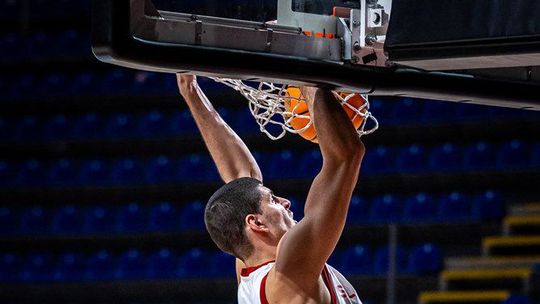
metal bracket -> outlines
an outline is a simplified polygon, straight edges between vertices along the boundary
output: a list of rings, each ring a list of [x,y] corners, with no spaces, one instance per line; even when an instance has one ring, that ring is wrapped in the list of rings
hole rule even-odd
[[[274,31],[271,29],[267,29],[266,34],[266,43],[265,52],[270,52],[272,48],[273,34]]]

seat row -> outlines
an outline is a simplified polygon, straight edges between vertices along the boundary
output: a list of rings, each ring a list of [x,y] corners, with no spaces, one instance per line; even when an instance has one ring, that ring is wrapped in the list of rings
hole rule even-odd
[[[48,21],[53,22],[58,18],[79,18],[89,15],[90,11],[90,1],[86,0],[34,0],[29,1],[28,10],[28,16],[31,21]],[[19,0],[0,0],[0,16],[1,20],[14,22],[20,20],[22,8],[25,1]]]
[[[36,206],[29,208],[0,207],[0,235],[6,236],[45,235],[71,236],[80,235],[193,231],[201,231],[205,230],[203,221],[205,204],[196,200],[180,206],[169,202],[162,202],[150,204],[131,203],[119,206],[101,204],[89,206],[68,205],[52,209]],[[387,194],[370,198],[353,196],[349,210],[347,223],[351,225],[379,224],[388,222],[407,223],[428,223],[500,219],[504,213],[504,202],[501,194],[491,191],[479,193],[468,194],[457,192],[453,192],[440,195],[421,193],[405,196]],[[295,219],[300,220],[303,216],[304,201],[297,198],[290,198]]]
[[[208,155],[193,154],[184,157],[172,158],[165,156],[159,156],[148,159],[128,158],[112,160],[97,159],[91,160],[76,160],[62,159],[50,163],[31,160],[18,164],[0,161],[0,187],[61,187],[100,186],[135,186],[178,183],[183,182],[214,182],[219,180],[218,174],[213,163]]]
[[[146,252],[136,249],[131,249],[124,252],[115,253],[107,250],[102,250],[89,254],[74,252],[63,252],[58,254],[44,253],[33,253],[23,256],[11,253],[0,254],[0,282],[7,283],[66,282],[159,279],[209,278],[224,277],[234,278],[234,271],[235,262],[233,256],[220,252],[210,252],[195,248],[179,253],[166,248],[153,252]],[[389,252],[387,247],[374,248],[364,245],[358,245],[342,251],[337,250],[330,262],[338,269],[349,275],[386,275],[388,268]],[[422,244],[409,248],[399,247],[397,252],[398,268],[398,273],[430,274],[440,270],[442,258],[440,248],[433,244]]]
[[[27,235],[58,235],[62,236],[131,233],[173,232],[196,230],[200,231],[204,230],[204,204],[198,201],[193,201],[182,206],[168,202],[162,202],[144,205],[134,202],[119,206],[106,205],[102,204],[89,206],[67,205],[53,209],[36,206],[29,208],[20,208],[0,207],[0,235],[8,236]]]
[[[204,277],[208,278],[217,277],[234,277],[235,260],[232,256],[219,252],[208,252],[198,249],[192,249],[185,252],[177,252],[166,247],[154,252],[146,252],[136,249],[131,249],[124,252],[112,252],[104,249],[93,253],[87,254],[75,252],[62,252],[58,254],[53,254],[49,252],[39,252],[21,256],[13,253],[5,253],[0,255],[0,282],[21,283],[50,282],[83,282],[119,280],[164,279]]]
[[[66,57],[87,56],[91,56],[91,47],[89,33],[82,33],[76,29],[71,29],[60,32],[53,33],[39,32],[35,33],[28,37],[22,37],[15,33],[11,33],[0,36],[0,48],[2,51],[2,56],[0,63],[5,62],[20,62],[28,60],[40,60],[65,59]]]
[[[6,92],[0,102],[15,102],[19,100],[40,99],[106,96],[179,96],[175,76],[168,74],[154,73],[115,68],[105,72],[88,71],[75,73],[52,72],[39,77],[29,74],[23,74],[6,78],[0,78],[0,89]],[[436,123],[456,123],[484,121],[495,118],[501,121],[506,121],[510,119],[527,119],[532,120],[540,118],[540,114],[535,111],[530,111],[437,101],[426,101],[409,98],[382,98],[372,97],[370,110],[382,125]],[[233,90],[211,80],[201,77],[199,81],[206,92],[223,93]]]
[[[41,117],[30,115],[17,118],[0,118],[0,142],[12,142],[16,143],[64,140],[94,140],[101,139],[105,140],[142,139],[157,139],[196,136],[198,131],[194,121],[188,110],[176,110],[172,111],[154,111],[142,113],[101,113],[93,112],[80,115],[67,115],[61,114],[48,117]],[[259,132],[256,124],[248,109],[234,110],[220,109],[222,116],[230,122],[231,126],[241,134]]]
[[[182,182],[214,182],[220,180],[217,171],[208,154],[192,154],[180,157],[171,157],[164,155],[149,158],[95,159],[88,160],[64,159],[53,161],[41,161],[33,159],[21,162],[0,160],[0,187],[63,187],[86,186],[128,186],[166,184]],[[450,144],[428,148],[417,145],[396,149],[385,147],[378,147],[368,152],[364,160],[363,175],[371,176],[407,174],[454,174],[464,172],[481,172],[492,173],[506,170],[529,171],[540,166],[540,144],[531,145],[518,141],[511,141],[495,148],[486,143],[477,143],[465,148],[456,147]],[[320,170],[322,160],[319,150],[301,152],[296,158],[291,150],[272,153],[268,152],[254,153],[264,175],[267,179],[302,179],[313,178]]]

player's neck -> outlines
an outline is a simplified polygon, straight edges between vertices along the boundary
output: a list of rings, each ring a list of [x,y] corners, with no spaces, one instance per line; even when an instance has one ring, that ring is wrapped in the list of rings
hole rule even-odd
[[[244,262],[247,267],[255,267],[268,262],[270,261],[274,261],[276,258],[276,254],[277,250],[276,246],[267,246],[266,244],[261,246],[256,247],[252,255],[248,258],[246,258]]]

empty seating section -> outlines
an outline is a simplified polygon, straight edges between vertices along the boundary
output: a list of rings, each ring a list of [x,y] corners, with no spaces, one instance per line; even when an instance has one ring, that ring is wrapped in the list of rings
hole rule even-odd
[[[21,254],[6,252],[0,253],[0,282],[16,282],[20,283],[29,282],[82,282],[118,280],[129,280],[187,278],[210,278],[234,276],[234,257],[221,252],[212,252],[198,248],[194,248],[181,252],[167,248],[147,251],[131,248],[126,250],[114,252],[106,249],[99,249],[93,252],[80,252],[76,251],[58,252],[32,252]],[[347,275],[378,275],[386,273],[385,263],[388,259],[388,249],[384,247],[376,248],[370,248],[364,245],[358,245],[335,252],[334,266],[339,269],[345,269]],[[439,247],[433,244],[420,244],[409,248],[398,248],[398,254],[400,258],[398,272],[412,274],[430,274],[440,270],[442,258]]]
[[[102,185],[132,185],[159,184],[190,181],[199,182],[210,182],[219,180],[216,168],[208,155],[205,153],[180,156],[163,155],[109,159],[68,159],[48,160],[30,159],[23,161],[0,160],[0,188],[15,185],[29,187],[47,186]],[[513,140],[509,142],[494,144],[479,142],[460,148],[455,147],[449,148],[447,144],[440,146],[424,147],[417,145],[402,147],[375,147],[367,152],[362,173],[365,176],[374,176],[404,174],[426,174],[470,172],[480,172],[534,170],[539,167],[538,158],[529,147],[538,144]],[[84,133],[87,138],[95,138],[97,133],[118,138],[136,136],[137,124],[132,117],[121,114],[111,118],[101,131],[95,130],[101,128],[100,121],[93,113],[83,117],[71,127],[65,126],[68,119],[62,116],[53,117],[46,128],[41,128],[34,116],[24,117],[15,131],[19,138],[32,141],[38,133],[49,133],[57,129],[54,133],[71,137],[67,133]],[[320,152],[316,150],[301,152],[299,159],[290,149],[281,151],[259,153],[260,166],[267,179],[303,179],[314,177],[320,169],[322,162]],[[448,156],[447,148],[452,150],[455,156]],[[463,161],[453,165],[446,164],[458,162],[463,154]]]
[[[34,236],[59,235],[133,234],[160,232],[189,231],[204,231],[204,213],[205,203],[200,201],[181,203],[162,201],[164,202],[147,203],[129,202],[120,205],[102,202],[86,206],[68,205],[47,208],[39,206],[29,207],[14,207],[6,206],[0,207],[0,236],[15,236],[36,235]],[[456,192],[440,195],[420,193],[407,196],[387,195],[372,197],[353,196],[348,216],[348,225],[382,224],[391,223],[449,223],[480,220],[500,219],[503,213],[503,201],[501,194],[491,191],[487,191],[480,193],[464,194]],[[303,203],[296,198],[291,198],[292,210],[296,219],[301,219],[303,212]]]

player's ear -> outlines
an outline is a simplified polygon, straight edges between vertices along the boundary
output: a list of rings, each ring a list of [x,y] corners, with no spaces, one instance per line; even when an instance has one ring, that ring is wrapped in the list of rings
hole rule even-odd
[[[268,231],[268,228],[262,219],[262,216],[258,214],[248,214],[245,219],[245,223],[248,228],[255,232],[261,232]]]

